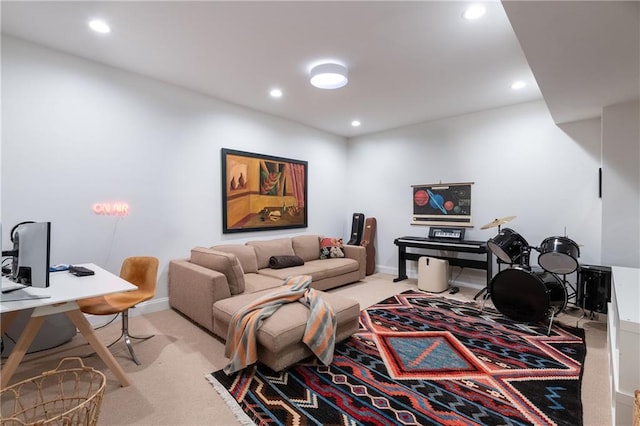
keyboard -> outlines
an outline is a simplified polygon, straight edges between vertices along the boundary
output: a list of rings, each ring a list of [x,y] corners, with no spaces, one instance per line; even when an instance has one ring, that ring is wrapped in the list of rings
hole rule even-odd
[[[7,277],[2,276],[1,287],[1,292],[4,293],[17,290],[26,287],[22,284],[16,283],[16,282]]]
[[[486,243],[478,241],[459,240],[440,238],[414,237],[400,237],[395,240],[396,242],[405,243],[417,244],[432,245],[448,245],[454,247],[465,247],[478,248],[482,247]]]

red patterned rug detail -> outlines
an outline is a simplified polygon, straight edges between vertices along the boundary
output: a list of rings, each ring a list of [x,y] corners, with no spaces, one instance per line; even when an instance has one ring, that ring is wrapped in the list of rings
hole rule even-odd
[[[581,385],[582,367],[586,352],[583,330],[555,325],[547,337],[547,324],[517,323],[490,309],[479,310],[476,305],[415,291],[410,291],[387,299],[361,312],[359,333],[337,345],[333,363],[325,367],[311,358],[285,371],[275,372],[260,364],[230,376],[219,370],[207,376],[219,392],[248,424],[301,425],[305,424],[380,425],[582,425]]]

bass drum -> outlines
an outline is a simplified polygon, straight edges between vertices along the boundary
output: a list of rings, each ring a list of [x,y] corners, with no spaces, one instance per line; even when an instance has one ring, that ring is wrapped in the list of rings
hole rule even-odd
[[[493,253],[502,261],[509,264],[515,263],[520,259],[522,252],[522,247],[528,247],[528,243],[520,234],[509,228],[504,228],[494,237],[488,240],[487,245],[490,251]]]
[[[518,267],[513,267],[500,272],[490,281],[489,293],[496,309],[506,316],[516,321],[525,322],[538,322],[549,318],[551,313],[555,314],[565,309],[568,297],[566,287],[556,275],[542,270],[532,271]]]
[[[580,255],[579,246],[572,240],[566,237],[560,237],[556,236],[547,238],[542,242],[539,249],[540,253],[538,257],[538,263],[544,270],[558,274],[569,274],[574,272],[578,267],[578,258]]]

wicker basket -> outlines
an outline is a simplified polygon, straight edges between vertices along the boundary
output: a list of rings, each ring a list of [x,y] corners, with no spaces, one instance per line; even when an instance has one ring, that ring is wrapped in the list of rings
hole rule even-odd
[[[85,366],[80,358],[72,357],[63,359],[54,370],[45,372],[39,376],[31,378],[15,384],[0,391],[0,425],[93,425],[97,424],[106,381],[105,375],[101,372]],[[76,360],[80,367],[62,369],[62,365]]]
[[[633,425],[636,426],[640,426],[640,390],[636,390],[635,393],[634,403],[633,416]]]

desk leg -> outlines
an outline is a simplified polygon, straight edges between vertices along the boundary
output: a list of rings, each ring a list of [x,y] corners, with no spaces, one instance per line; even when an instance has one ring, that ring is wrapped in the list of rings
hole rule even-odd
[[[17,316],[20,311],[13,311],[5,313],[4,312],[1,316],[0,325],[0,333],[4,334]]]
[[[103,361],[119,380],[121,386],[125,387],[129,385],[130,383],[124,371],[104,344],[99,340],[90,324],[80,310],[65,311],[67,315]]]
[[[406,248],[403,246],[398,246],[398,277],[393,279],[393,282],[396,282],[404,280],[408,278],[406,274]]]
[[[3,388],[7,386],[9,382],[38,332],[44,321],[44,317],[31,317],[21,334],[5,365],[2,369],[0,383],[0,387]]]

